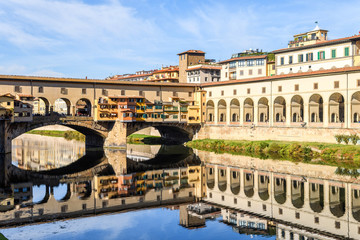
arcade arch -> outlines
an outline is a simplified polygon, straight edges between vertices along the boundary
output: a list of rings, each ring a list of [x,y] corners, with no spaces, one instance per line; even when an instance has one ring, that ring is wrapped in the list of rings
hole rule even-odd
[[[213,122],[214,120],[214,110],[215,110],[214,106],[214,102],[211,100],[209,100],[206,105],[206,111],[207,121],[209,122]]]
[[[259,99],[258,104],[258,115],[259,122],[268,122],[269,118],[269,103],[267,98],[263,97]]]
[[[278,96],[274,101],[274,122],[285,122],[286,120],[286,102],[284,98],[280,96]]]
[[[318,94],[314,94],[310,97],[309,102],[309,110],[310,122],[323,122],[323,98]]]
[[[221,122],[226,122],[226,111],[227,105],[225,101],[226,100],[221,99],[218,103],[218,121]]]
[[[230,110],[231,122],[239,122],[240,114],[240,104],[239,100],[236,99],[232,99],[230,103]]]
[[[331,95],[329,99],[329,118],[331,123],[343,123],[344,121],[345,114],[344,103],[344,97],[339,93],[335,93]]]
[[[247,98],[246,100],[245,98],[244,105],[244,122],[253,122],[254,120],[254,103],[252,99],[251,98]]]

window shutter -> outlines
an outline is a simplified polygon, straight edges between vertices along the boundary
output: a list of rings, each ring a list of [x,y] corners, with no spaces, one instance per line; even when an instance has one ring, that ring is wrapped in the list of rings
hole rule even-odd
[[[323,51],[323,59],[325,59],[325,51]]]
[[[318,52],[318,60],[320,60],[320,52]]]
[[[306,54],[306,61],[309,61],[309,54]]]

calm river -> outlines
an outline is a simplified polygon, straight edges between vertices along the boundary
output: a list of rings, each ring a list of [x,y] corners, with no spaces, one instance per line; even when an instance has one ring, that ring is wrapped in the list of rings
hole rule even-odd
[[[13,150],[11,155],[1,156],[0,191],[0,232],[6,239],[292,239],[296,240],[309,239],[360,239],[360,180],[354,177],[335,174],[336,167],[274,160],[262,160],[253,157],[197,151],[183,146],[139,145],[128,145],[127,150],[107,149],[86,149],[83,142],[54,137],[25,134],[13,141]]]

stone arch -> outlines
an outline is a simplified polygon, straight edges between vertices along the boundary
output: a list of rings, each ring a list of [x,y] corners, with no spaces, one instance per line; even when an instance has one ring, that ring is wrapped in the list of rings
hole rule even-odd
[[[303,122],[304,118],[304,104],[303,99],[300,95],[296,95],[292,97],[291,102],[291,111],[290,109],[291,115],[291,121],[294,122]]]
[[[48,99],[43,97],[38,97],[34,102],[34,106],[33,111],[34,115],[40,115],[45,116],[50,115],[50,103]]]
[[[236,195],[240,192],[240,172],[238,171],[231,170],[230,175],[230,184],[231,192]]]
[[[57,98],[59,99],[55,100],[53,107],[53,112],[57,112],[56,113],[70,116],[71,114],[71,107],[72,105],[69,99],[65,98]]]
[[[76,108],[75,115],[78,116],[91,116],[92,114],[91,109],[92,111],[92,108],[91,101],[85,98],[82,98],[77,101],[75,106]]]
[[[254,103],[252,99],[250,98],[246,98],[244,101],[244,122],[253,122],[254,120]]]
[[[261,200],[265,201],[269,199],[269,176],[265,175],[259,175],[258,178],[258,193]]]
[[[258,104],[258,115],[259,122],[268,122],[269,118],[269,102],[267,98],[265,97],[263,97],[259,99]]]
[[[309,102],[309,110],[310,122],[323,122],[323,99],[321,95],[317,94],[314,94],[310,97]]]
[[[351,210],[352,208],[352,214],[354,218],[355,219],[360,222],[360,190],[358,189],[352,189],[352,193],[351,198],[352,196],[351,204],[352,202]]]
[[[282,204],[284,204],[286,201],[286,179],[284,178],[275,178],[274,185],[274,197],[277,203]]]
[[[315,183],[309,183],[309,197],[310,207],[314,212],[319,213],[324,209],[324,186],[323,184]]]
[[[226,122],[226,111],[227,105],[225,101],[226,100],[221,99],[218,103],[218,121],[221,122]]]
[[[339,218],[345,214],[345,189],[344,187],[334,186],[329,186],[329,205],[331,213],[335,216]]]
[[[253,197],[254,193],[254,174],[251,172],[244,172],[244,192],[247,197]]]
[[[214,168],[212,167],[206,167],[206,179],[207,187],[211,189],[213,189],[215,185],[215,177]]]
[[[220,191],[224,192],[226,190],[227,186],[227,176],[226,171],[227,173],[226,169],[220,168],[218,168],[218,187]]]
[[[206,111],[207,121],[209,122],[213,122],[214,120],[214,108],[215,110],[214,106],[214,102],[212,100],[208,100],[210,101],[207,101],[206,107]]]
[[[38,192],[42,192],[42,190],[44,190],[44,194],[39,200],[38,197],[40,196],[33,196],[33,203],[37,204],[41,204],[46,203],[49,199],[50,195],[49,186],[47,185],[43,185],[35,186],[34,184],[33,188],[33,192],[40,193]]]
[[[333,123],[344,122],[345,116],[344,97],[339,93],[334,93],[330,96],[329,101],[329,118],[331,123]]]
[[[291,189],[291,200],[294,207],[298,208],[302,208],[304,204],[304,181],[292,180]]]
[[[231,100],[230,105],[230,110],[231,122],[239,122],[240,114],[240,104],[239,100],[234,98],[234,99]]]
[[[285,122],[286,120],[286,103],[285,99],[281,96],[279,96],[275,98],[274,103],[274,122]]]
[[[351,98],[351,108],[352,118],[352,122],[357,123],[359,123],[360,121],[360,91],[358,91],[354,93]]]
[[[54,188],[52,188],[52,192],[54,196],[54,198],[58,201],[66,201],[70,199],[71,195],[71,188],[69,183],[67,184],[61,184],[58,186]],[[66,187],[66,191],[64,195],[63,196],[63,191],[61,191],[62,190]],[[59,192],[61,193],[58,193]]]

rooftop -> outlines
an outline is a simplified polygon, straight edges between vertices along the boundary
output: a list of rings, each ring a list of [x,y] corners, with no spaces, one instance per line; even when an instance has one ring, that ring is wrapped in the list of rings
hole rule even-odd
[[[183,52],[177,54],[177,55],[181,55],[186,53],[191,54],[204,54],[206,53],[200,50],[188,50]]]
[[[267,56],[267,54],[263,55],[257,55],[247,56],[232,58],[227,60],[221,61],[218,63],[221,64],[226,63],[238,60],[256,59],[265,59]]]

